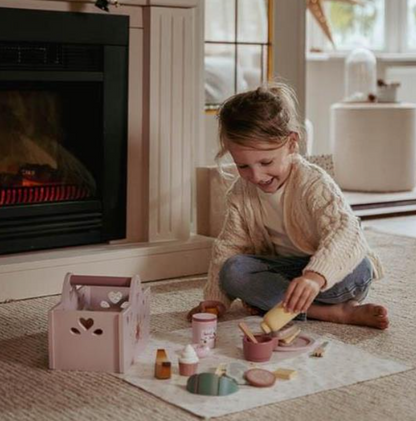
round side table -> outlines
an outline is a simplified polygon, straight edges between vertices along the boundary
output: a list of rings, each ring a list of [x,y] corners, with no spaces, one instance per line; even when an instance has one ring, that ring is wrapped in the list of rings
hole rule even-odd
[[[339,186],[346,190],[358,191],[389,192],[412,190],[416,184],[416,104],[402,103],[375,104],[363,103],[336,103],[331,108],[331,143],[334,161],[335,179]]]

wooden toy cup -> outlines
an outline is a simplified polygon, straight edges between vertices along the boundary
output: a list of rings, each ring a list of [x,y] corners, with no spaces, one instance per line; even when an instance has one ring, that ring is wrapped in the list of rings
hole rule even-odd
[[[255,343],[249,340],[247,336],[243,336],[243,353],[244,357],[247,361],[258,362],[265,362],[270,360],[273,351],[276,345],[276,341],[274,338],[264,335],[254,335],[258,342],[259,343]]]

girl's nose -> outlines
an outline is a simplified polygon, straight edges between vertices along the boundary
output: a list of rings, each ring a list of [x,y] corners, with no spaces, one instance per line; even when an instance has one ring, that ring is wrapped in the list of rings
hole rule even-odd
[[[263,180],[263,174],[261,170],[257,168],[253,168],[251,172],[251,181],[255,183],[257,183]]]

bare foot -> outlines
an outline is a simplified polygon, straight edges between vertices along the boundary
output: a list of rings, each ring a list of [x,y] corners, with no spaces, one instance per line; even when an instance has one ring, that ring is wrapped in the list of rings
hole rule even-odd
[[[342,305],[345,308],[343,309],[344,315],[343,316],[344,323],[358,325],[373,327],[380,329],[385,329],[389,326],[389,321],[387,312],[386,308],[380,305],[372,304],[363,304],[361,305],[355,301],[350,301]]]
[[[316,305],[312,305],[308,311],[308,316],[315,319],[327,321],[344,324],[348,324],[366,326],[381,329],[387,329],[389,325],[389,320],[386,308],[380,305],[372,304],[360,304],[356,301],[352,300],[345,303],[325,306]]]

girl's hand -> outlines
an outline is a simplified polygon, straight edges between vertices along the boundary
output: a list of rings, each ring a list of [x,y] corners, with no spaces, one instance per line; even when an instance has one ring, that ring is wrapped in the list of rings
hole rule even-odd
[[[193,314],[207,312],[216,314],[219,319],[226,311],[225,305],[218,301],[208,300],[204,301],[202,301],[199,305],[193,308],[188,312],[187,317],[188,321],[192,321],[192,318]]]
[[[306,272],[303,276],[293,279],[290,284],[286,292],[283,302],[283,306],[290,312],[303,313],[307,311],[326,282],[325,278],[318,274],[313,272]]]

